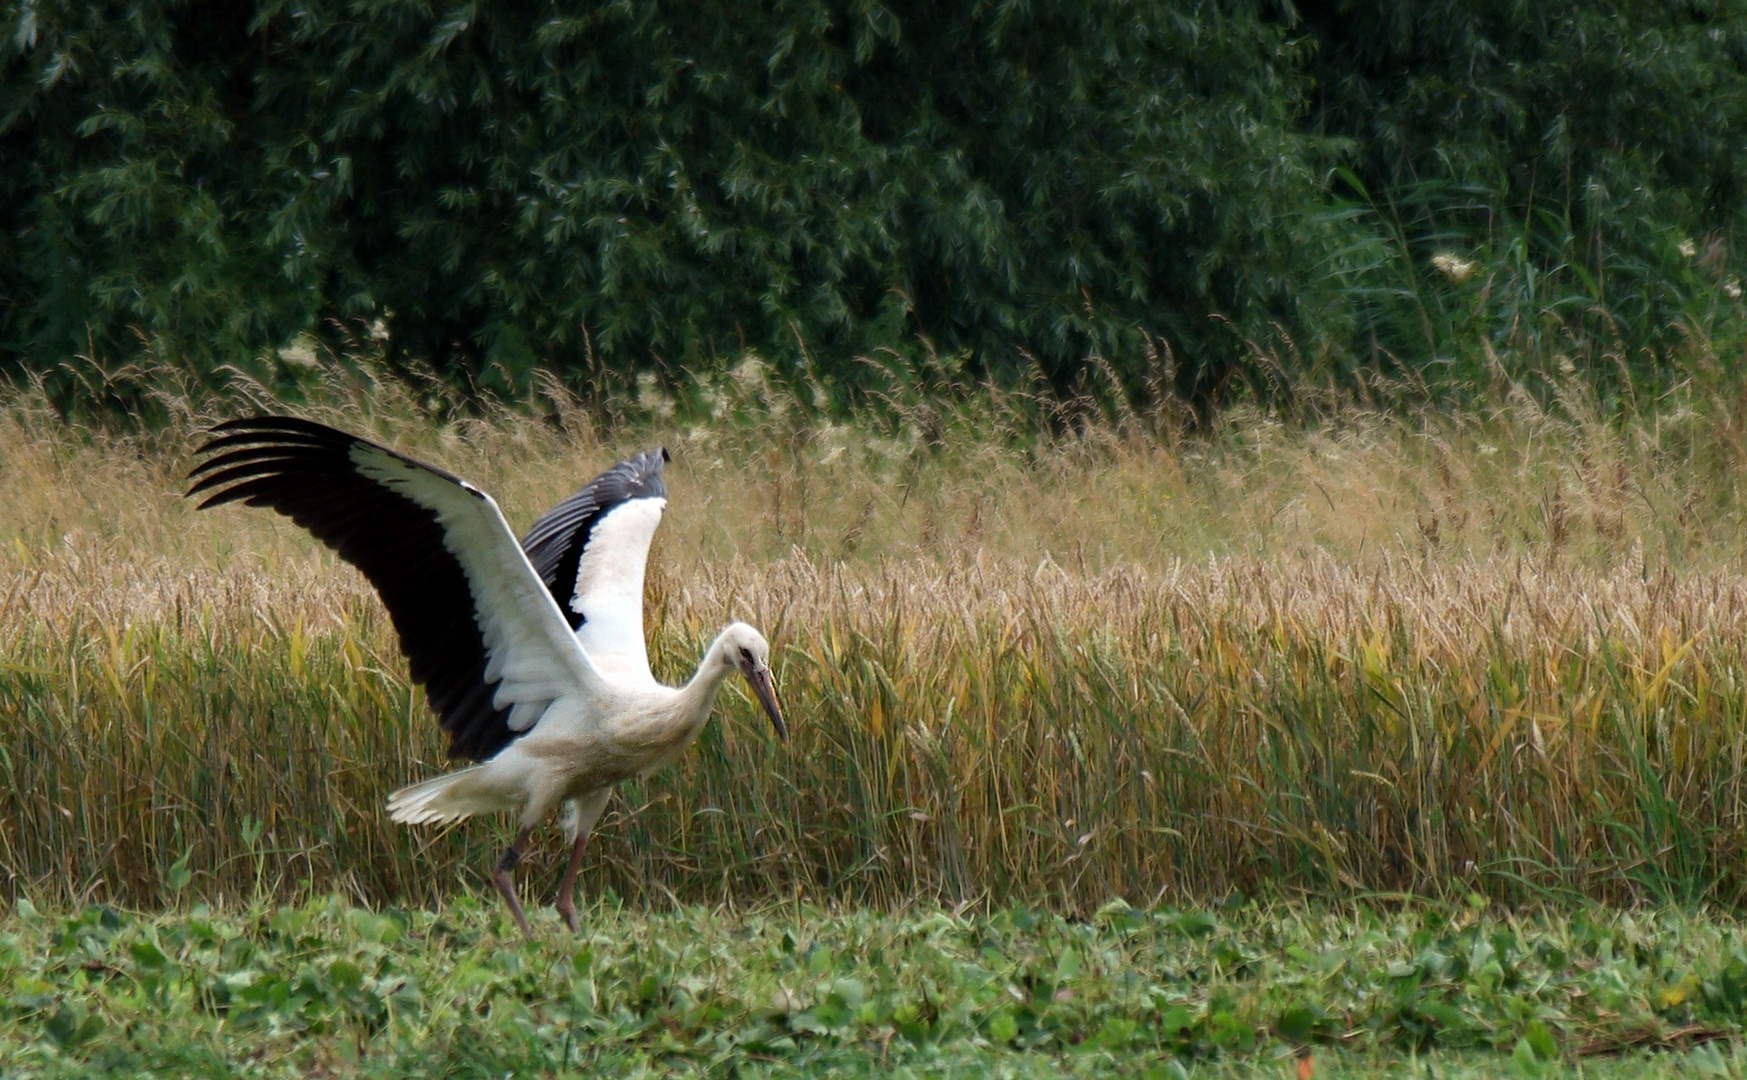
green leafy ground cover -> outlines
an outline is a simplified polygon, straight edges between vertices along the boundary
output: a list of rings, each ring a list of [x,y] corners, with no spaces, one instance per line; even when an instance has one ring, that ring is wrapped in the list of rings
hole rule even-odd
[[[1473,907],[1248,907],[1214,911],[1138,910],[1114,903],[1084,922],[1018,912],[960,916],[934,909],[897,915],[781,907],[746,914],[690,908],[650,915],[600,903],[573,937],[543,912],[532,943],[515,936],[496,905],[463,898],[441,912],[373,912],[326,900],[287,908],[140,917],[94,907],[68,918],[21,906],[0,923],[0,1076],[114,1075],[459,1077],[520,1075],[901,1076],[1194,1076],[1747,1075],[1739,1040],[1747,1014],[1747,939],[1738,923],[1704,915],[1591,911],[1526,917]]]

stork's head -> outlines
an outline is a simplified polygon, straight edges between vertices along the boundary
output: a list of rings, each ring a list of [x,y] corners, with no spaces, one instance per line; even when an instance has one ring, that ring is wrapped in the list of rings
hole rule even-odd
[[[787,731],[775,693],[769,663],[770,648],[767,641],[756,629],[742,622],[735,622],[724,629],[719,638],[723,662],[737,668],[744,676],[767,714],[780,741],[787,742]]]

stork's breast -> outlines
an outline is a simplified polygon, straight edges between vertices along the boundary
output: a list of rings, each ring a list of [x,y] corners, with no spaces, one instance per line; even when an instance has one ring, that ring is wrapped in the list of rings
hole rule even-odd
[[[615,785],[636,774],[640,767],[640,758],[609,738],[597,736],[583,740],[575,740],[532,742],[524,748],[524,753],[539,759],[551,772],[568,799]]]

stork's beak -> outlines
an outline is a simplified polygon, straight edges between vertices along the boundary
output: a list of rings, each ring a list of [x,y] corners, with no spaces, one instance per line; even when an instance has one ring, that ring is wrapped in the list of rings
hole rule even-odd
[[[770,719],[779,741],[787,743],[788,736],[769,670],[765,668],[760,668],[749,673],[746,677],[759,701]]]

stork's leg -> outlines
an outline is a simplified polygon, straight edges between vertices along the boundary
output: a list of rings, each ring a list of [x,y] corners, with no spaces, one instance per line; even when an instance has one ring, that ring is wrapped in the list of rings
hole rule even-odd
[[[581,930],[574,900],[575,888],[583,853],[592,830],[611,793],[609,789],[591,794],[571,803],[569,809],[574,815],[575,836],[567,863],[558,890],[555,906],[572,932]]]
[[[511,844],[501,856],[492,875],[492,880],[504,897],[511,912],[525,936],[531,939],[532,933],[517,896],[513,879],[513,873],[532,830],[531,825],[520,828]]]
[[[588,830],[579,830],[571,850],[558,890],[558,894],[555,906],[572,932],[580,931],[580,922],[575,908],[574,895],[576,882],[584,850],[590,835]]]

